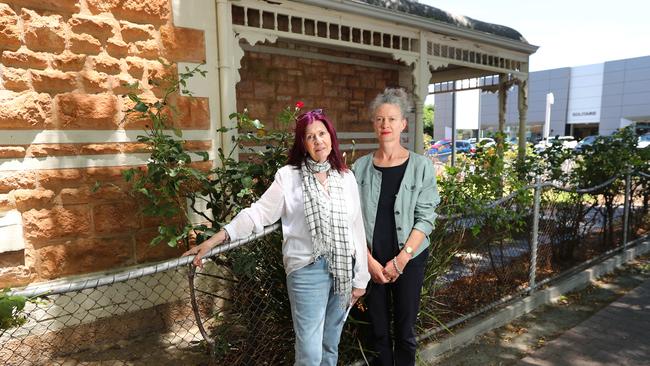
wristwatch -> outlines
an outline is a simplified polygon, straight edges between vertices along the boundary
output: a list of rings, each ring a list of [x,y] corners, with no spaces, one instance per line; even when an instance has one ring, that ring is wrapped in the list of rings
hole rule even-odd
[[[404,249],[407,254],[412,255],[413,251],[413,249],[411,247],[407,246],[405,246]]]

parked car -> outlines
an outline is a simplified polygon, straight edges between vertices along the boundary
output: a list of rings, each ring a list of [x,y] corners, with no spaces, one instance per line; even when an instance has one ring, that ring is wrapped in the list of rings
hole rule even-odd
[[[451,154],[451,140],[441,140],[432,145],[432,147],[427,151],[427,155],[431,156],[442,155],[446,155]],[[472,154],[476,152],[476,150],[469,141],[465,140],[456,140],[456,153],[467,153]]]
[[[477,146],[487,147],[494,146],[496,145],[496,141],[492,138],[481,138],[477,140],[476,138],[471,138],[466,141],[470,142],[473,146]]]
[[[637,146],[639,148],[645,148],[649,146],[650,146],[650,133],[646,133],[646,134],[639,136]]]
[[[539,153],[549,147],[554,143],[560,143],[563,148],[569,149],[573,149],[577,146],[578,142],[576,140],[573,136],[556,136],[548,139],[548,140],[544,139],[540,141],[534,146],[534,150]]]
[[[585,137],[577,143],[574,149],[577,152],[582,152],[585,147],[587,146],[591,146],[595,143],[599,136],[597,135],[591,135]]]

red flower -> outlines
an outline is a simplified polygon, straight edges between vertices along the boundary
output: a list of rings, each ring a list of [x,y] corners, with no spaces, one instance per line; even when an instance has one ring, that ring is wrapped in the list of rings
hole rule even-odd
[[[298,109],[300,109],[304,107],[304,103],[302,101],[298,101],[297,103],[296,101],[295,107]]]

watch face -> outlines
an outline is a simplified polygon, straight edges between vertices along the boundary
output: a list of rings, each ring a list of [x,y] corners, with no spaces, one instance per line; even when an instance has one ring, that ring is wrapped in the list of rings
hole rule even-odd
[[[412,249],[411,247],[406,247],[405,250],[408,254],[411,254],[413,250]]]

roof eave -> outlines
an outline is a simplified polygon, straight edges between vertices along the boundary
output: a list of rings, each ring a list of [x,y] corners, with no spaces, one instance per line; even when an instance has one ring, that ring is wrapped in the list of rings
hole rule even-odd
[[[446,34],[506,48],[512,50],[522,52],[530,55],[536,52],[539,47],[525,42],[517,41],[510,39],[475,30],[462,28],[413,15],[380,8],[372,5],[361,3],[351,0],[302,0],[299,2],[315,6],[329,8],[333,10],[351,13],[359,15],[371,17],[376,19],[413,27],[437,33]]]

